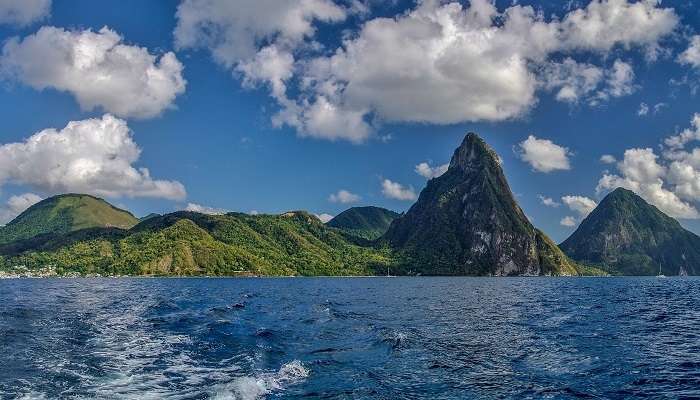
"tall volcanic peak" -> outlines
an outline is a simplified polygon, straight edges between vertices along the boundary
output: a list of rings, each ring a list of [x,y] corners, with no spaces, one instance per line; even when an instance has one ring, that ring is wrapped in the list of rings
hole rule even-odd
[[[577,274],[576,269],[550,239],[532,226],[516,202],[509,187],[496,153],[475,133],[469,133],[454,153],[447,171],[441,176],[430,180],[421,193],[418,200],[407,213],[394,221],[382,239],[408,257],[414,263],[411,267],[423,273],[453,275],[504,275]]]
[[[449,166],[450,169],[460,169],[465,172],[475,168],[500,168],[499,158],[495,151],[475,133],[469,132],[465,137],[461,144],[455,151],[451,159]]]
[[[613,274],[626,275],[656,275],[660,271],[666,275],[674,275],[683,274],[696,275],[700,274],[700,237],[682,228],[679,222],[665,214],[633,192],[619,187],[607,195],[593,212],[584,220],[573,234],[561,244],[562,250],[572,258],[580,261],[599,265]]]

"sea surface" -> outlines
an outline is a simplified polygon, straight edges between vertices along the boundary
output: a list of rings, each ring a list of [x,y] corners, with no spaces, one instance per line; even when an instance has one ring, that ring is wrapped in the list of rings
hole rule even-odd
[[[700,396],[700,278],[426,278],[120,279],[34,279],[0,280],[0,399],[494,399],[573,399],[696,398]]]

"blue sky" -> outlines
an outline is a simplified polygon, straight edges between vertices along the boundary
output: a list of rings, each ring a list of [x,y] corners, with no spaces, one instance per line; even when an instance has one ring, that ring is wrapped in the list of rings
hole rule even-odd
[[[36,199],[65,191],[93,192],[140,215],[186,208],[276,213],[297,208],[334,215],[353,205],[377,205],[404,212],[412,203],[410,189],[417,195],[427,179],[415,172],[417,164],[444,165],[467,131],[477,131],[499,154],[513,191],[531,221],[559,242],[568,236],[590,208],[615,186],[628,186],[699,233],[700,153],[694,154],[700,135],[690,121],[700,109],[695,89],[700,81],[700,40],[692,42],[700,30],[700,7],[689,1],[559,1],[475,2],[283,1],[199,1],[36,1],[0,4],[0,38],[3,48],[0,60],[0,168],[0,216],[7,220]],[[329,197],[345,189],[347,203]],[[37,133],[52,128],[46,139],[38,140]],[[600,162],[603,154],[615,157],[613,163]],[[684,140],[665,141],[685,131]],[[91,57],[78,61],[80,50]],[[426,47],[414,50],[412,43],[423,43]]]

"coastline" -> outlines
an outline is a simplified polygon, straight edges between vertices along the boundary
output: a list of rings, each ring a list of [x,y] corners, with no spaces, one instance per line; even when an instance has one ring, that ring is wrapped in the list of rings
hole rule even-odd
[[[90,274],[86,275],[74,274],[58,275],[60,274],[31,274],[9,273],[5,271],[0,271],[0,280],[45,279],[299,279],[332,278],[344,279],[353,278],[361,279],[366,278],[379,278],[383,279],[394,278],[485,278],[489,279],[496,278],[500,279],[527,278],[533,279],[542,278],[551,278],[555,279],[570,278],[623,278],[627,277],[634,278],[648,277],[651,278],[656,276],[646,275],[641,276],[633,275],[628,276],[620,275],[577,275],[579,276],[569,275],[562,276],[554,275],[532,275],[510,276],[448,275],[422,275],[418,276],[414,275],[387,276],[379,275],[316,275],[312,276],[292,275],[257,275],[251,274],[229,275],[183,275],[179,276],[173,275],[110,275]],[[672,276],[670,278],[680,277],[678,276]]]

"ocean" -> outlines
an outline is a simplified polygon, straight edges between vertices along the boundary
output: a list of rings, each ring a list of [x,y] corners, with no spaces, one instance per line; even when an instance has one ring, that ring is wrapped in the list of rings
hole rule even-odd
[[[0,399],[520,399],[573,399],[696,398],[700,396],[700,279],[686,278],[286,278],[190,279],[108,278],[86,279],[0,279]]]

